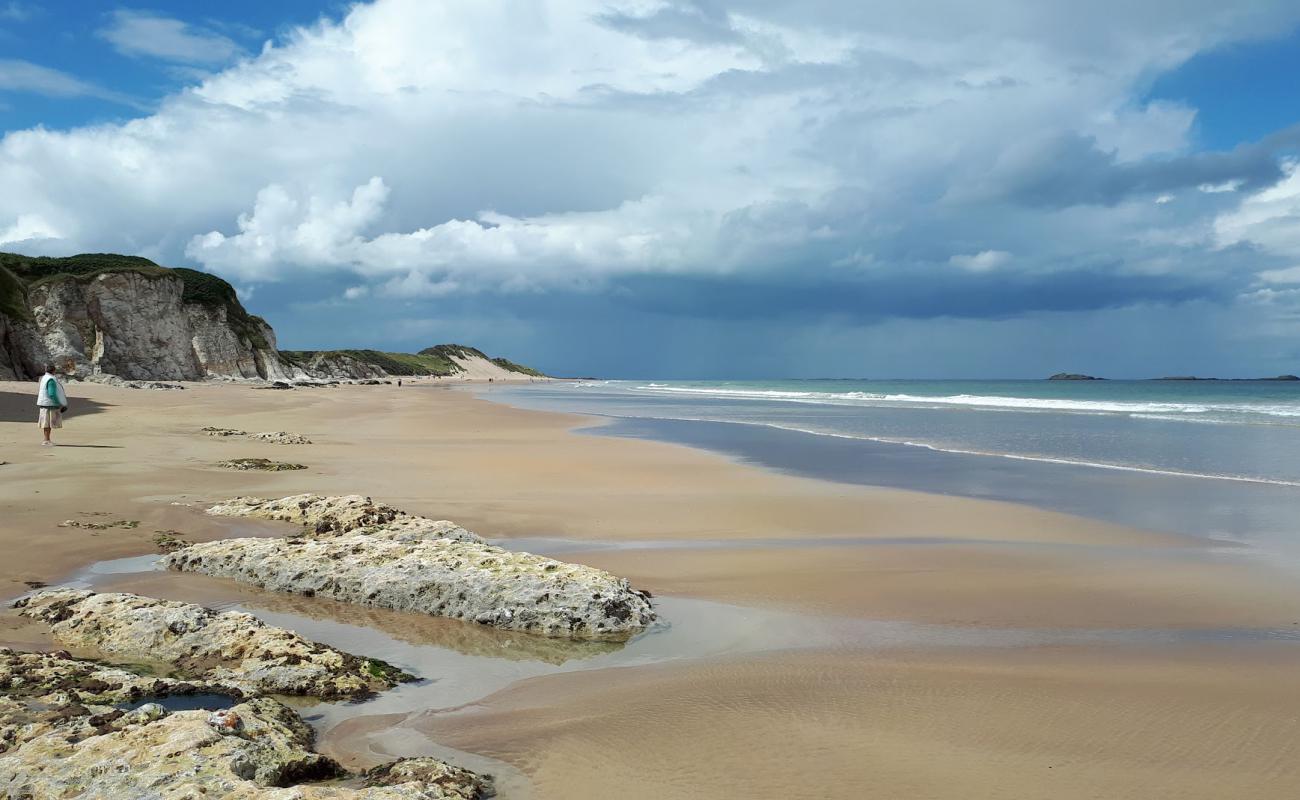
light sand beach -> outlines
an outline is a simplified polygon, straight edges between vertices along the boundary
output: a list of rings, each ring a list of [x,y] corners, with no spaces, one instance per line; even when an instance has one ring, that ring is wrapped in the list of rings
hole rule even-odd
[[[190,384],[185,391],[145,391],[72,383],[72,410],[52,449],[39,448],[30,384],[2,383],[0,395],[0,587],[7,598],[62,579],[94,562],[152,552],[155,531],[174,530],[192,542],[286,529],[203,516],[203,505],[237,495],[362,494],[424,516],[450,519],[491,539],[566,543],[561,558],[612,570],[662,598],[665,620],[682,628],[715,624],[713,616],[673,621],[670,610],[719,609],[716,625],[749,608],[795,624],[784,638],[753,635],[739,651],[654,654],[657,633],[636,644],[646,663],[591,670],[572,660],[554,674],[533,674],[457,704],[357,712],[322,733],[321,749],[353,766],[438,744],[496,759],[521,773],[534,797],[1209,797],[1293,798],[1300,790],[1295,744],[1300,707],[1294,644],[1278,641],[1300,623],[1300,591],[1290,579],[1211,541],[1136,530],[1011,504],[843,485],[773,473],[681,446],[574,433],[594,420],[508,408],[459,389],[416,384],[271,391],[242,385]],[[300,597],[278,611],[387,631],[399,639],[491,653],[491,643],[445,644],[448,634],[390,613],[347,615],[328,602]],[[155,579],[159,595],[278,609],[231,583],[178,574]],[[315,444],[286,446],[202,434],[204,425],[305,434]],[[7,612],[0,619],[0,643],[29,648],[50,647],[42,632]],[[305,463],[306,470],[275,473],[223,471],[215,462],[242,456]],[[865,623],[921,624],[917,637],[881,643]],[[841,641],[798,641],[799,622],[848,632]],[[139,521],[134,528],[59,527],[64,522]],[[453,686],[471,676],[425,675]]]

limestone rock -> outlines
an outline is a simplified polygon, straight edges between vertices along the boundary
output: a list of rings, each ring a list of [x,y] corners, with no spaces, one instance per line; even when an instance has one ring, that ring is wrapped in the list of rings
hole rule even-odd
[[[136,675],[59,654],[0,651],[0,796],[30,800],[64,800],[72,797],[123,800],[191,800],[202,797],[250,800],[482,800],[492,795],[492,780],[430,758],[404,759],[366,774],[359,789],[338,785],[293,785],[299,782],[335,778],[346,774],[336,762],[311,750],[313,732],[293,710],[269,698],[254,698],[215,713],[203,710],[171,712],[151,702],[129,711],[114,706],[146,696],[214,691],[220,687]]]
[[[103,733],[69,741],[56,731],[27,740],[0,759],[0,788],[7,797],[53,798],[76,797],[130,798],[229,797],[235,791],[285,785],[304,780],[330,778],[344,773],[335,761],[311,751],[312,732],[292,710],[268,698],[256,698],[233,707],[228,713],[239,720],[238,730],[222,732],[208,724],[206,711],[178,711],[150,721],[121,717]]]
[[[114,375],[124,379],[149,381],[194,380],[220,375],[248,378],[270,378],[283,376],[270,327],[252,318],[249,330],[239,330],[226,307],[184,303],[184,282],[178,275],[147,275],[131,271],[106,272],[88,279],[55,280],[35,285],[28,292],[43,355],[80,377],[101,374]]]
[[[232,539],[192,545],[169,554],[165,561],[170,568],[235,579],[276,591],[323,596],[351,603],[420,612],[550,636],[621,641],[645,628],[656,619],[647,594],[632,589],[626,580],[591,567],[569,564],[530,554],[512,552],[480,542],[433,538],[400,539],[357,532],[323,538],[289,539]]]
[[[415,541],[428,538],[450,539],[459,541],[482,542],[480,537],[448,521],[437,521],[413,515],[361,495],[325,496],[312,494],[303,494],[276,499],[266,499],[254,497],[239,497],[210,507],[206,513],[218,516],[251,517],[296,523],[303,526],[316,535],[324,536],[355,532],[404,541]]]
[[[308,640],[291,631],[267,625],[248,613],[217,612],[192,604],[121,593],[98,594],[82,590],[61,589],[41,591],[16,603],[24,616],[48,623],[56,640],[68,647],[100,653],[107,658],[132,663],[161,663],[183,675],[242,687],[249,692],[336,698],[365,696],[412,677],[378,660],[364,659]]]
[[[284,431],[275,431],[273,432],[264,432],[254,433],[249,435],[250,439],[262,441],[275,444],[312,444],[312,441],[303,435]]]
[[[209,436],[218,437],[246,436],[247,432],[242,430],[220,427],[208,426],[200,430]]]
[[[101,732],[123,715],[115,706],[148,698],[200,694],[222,694],[238,699],[245,695],[241,688],[232,685],[207,681],[190,681],[141,675],[89,661],[72,658],[65,653],[27,653],[0,647],[0,754],[32,739],[57,730],[66,738],[82,738]],[[150,715],[142,706],[137,717]]]

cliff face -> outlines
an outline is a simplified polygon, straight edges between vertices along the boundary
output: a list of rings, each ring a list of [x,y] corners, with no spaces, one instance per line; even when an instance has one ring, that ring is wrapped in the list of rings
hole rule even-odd
[[[441,345],[413,354],[368,350],[278,351],[274,332],[266,322],[243,309],[231,285],[213,275],[189,269],[166,269],[144,258],[107,254],[89,254],[60,258],[32,257],[0,252],[0,380],[33,379],[51,362],[66,374],[84,378],[107,374],[130,380],[160,381],[223,378],[299,381],[374,379],[412,375],[437,376],[484,380],[511,380],[544,376],[504,359],[490,359],[479,350],[457,345]]]
[[[178,277],[150,277],[128,272],[102,274],[84,282],[74,279],[46,283],[30,290],[29,297],[43,355],[79,377],[103,372],[129,379],[162,380],[191,380],[219,376],[251,378],[264,377],[267,364],[280,364],[275,354],[273,335],[265,325],[241,335],[232,328],[226,308],[182,303],[184,284]],[[253,342],[249,334],[260,335],[261,341]]]
[[[26,259],[6,255],[6,304],[0,307],[0,376],[19,379],[37,376],[50,361],[69,374],[82,377],[104,374],[139,380],[196,380],[214,377],[283,379],[290,376],[277,352],[273,331],[265,322],[248,314],[236,300],[233,288],[213,276],[188,270],[169,270],[140,259],[120,269],[105,268],[91,257],[65,259]]]

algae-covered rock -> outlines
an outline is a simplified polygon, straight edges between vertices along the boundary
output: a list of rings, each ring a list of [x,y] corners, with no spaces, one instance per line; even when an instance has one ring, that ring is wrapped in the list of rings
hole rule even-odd
[[[490,777],[478,775],[468,770],[447,764],[434,758],[410,758],[384,764],[367,771],[364,776],[364,785],[369,788],[380,787],[400,788],[427,785],[441,787],[445,792],[444,796],[464,800],[477,800],[495,795],[494,784]]]
[[[119,662],[163,664],[181,675],[240,686],[251,692],[336,698],[365,696],[412,678],[382,661],[361,658],[306,639],[291,631],[268,625],[249,614],[234,611],[216,612],[194,604],[149,598],[127,593],[103,593],[65,589],[43,591],[15,603],[24,616],[46,622],[57,640],[67,647],[94,652]]]
[[[191,545],[166,556],[169,568],[231,578],[276,591],[322,596],[352,603],[419,612],[556,637],[623,641],[656,619],[647,594],[633,589],[626,580],[592,567],[570,564],[531,554],[512,552],[485,543],[441,538],[407,540],[357,533],[319,538],[291,539],[233,539]]]
[[[239,458],[218,462],[217,466],[225,468],[246,471],[268,471],[272,472],[308,469],[306,465],[284,462],[279,462],[264,458]]]
[[[250,517],[296,523],[305,527],[313,534],[325,536],[354,532],[406,541],[425,539],[449,539],[461,541],[482,542],[481,538],[449,521],[435,520],[413,515],[361,495],[327,496],[311,494],[302,494],[276,499],[240,497],[210,507],[206,513],[219,516]]]

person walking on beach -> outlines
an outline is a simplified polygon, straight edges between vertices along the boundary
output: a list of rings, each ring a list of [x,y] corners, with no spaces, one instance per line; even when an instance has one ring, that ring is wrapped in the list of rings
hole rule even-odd
[[[51,439],[52,428],[62,428],[61,418],[63,413],[67,411],[67,397],[63,386],[55,375],[55,366],[51,364],[47,366],[45,374],[41,377],[37,393],[38,423],[43,431],[43,438],[42,446],[53,446]]]

